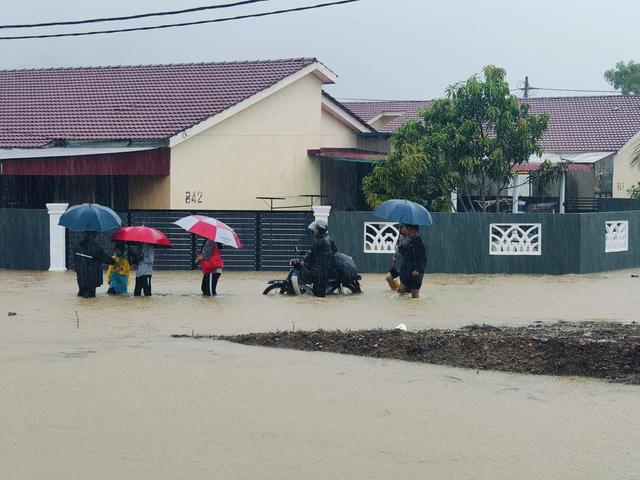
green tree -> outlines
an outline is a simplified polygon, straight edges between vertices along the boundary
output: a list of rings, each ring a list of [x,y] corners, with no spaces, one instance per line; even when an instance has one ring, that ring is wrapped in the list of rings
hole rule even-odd
[[[506,188],[514,174],[514,167],[528,161],[530,154],[542,152],[539,142],[548,124],[548,116],[544,114],[535,116],[530,114],[528,105],[519,103],[516,97],[510,93],[505,70],[493,66],[483,68],[482,78],[476,75],[463,82],[452,85],[447,89],[445,98],[434,101],[430,107],[422,112],[422,121],[405,124],[392,138],[393,151],[388,161],[378,163],[372,173],[364,179],[363,188],[369,202],[373,205],[388,198],[408,198],[418,201],[425,198],[449,198],[452,191],[465,196],[477,190],[480,194],[482,209],[486,211],[486,199],[491,187],[498,186],[498,193]]]
[[[640,94],[640,64],[635,63],[632,59],[627,63],[621,61],[617,63],[613,69],[607,70],[604,74],[604,78],[617,90],[621,90],[623,95],[636,94]]]
[[[632,199],[640,199],[640,183],[637,183],[637,184],[628,189],[627,191]]]

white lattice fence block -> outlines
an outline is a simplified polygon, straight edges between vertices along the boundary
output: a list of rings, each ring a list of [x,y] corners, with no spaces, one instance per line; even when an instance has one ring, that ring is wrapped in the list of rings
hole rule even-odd
[[[399,231],[397,223],[385,222],[364,222],[364,253],[393,253],[399,236]]]
[[[492,223],[490,226],[490,255],[541,255],[542,237],[542,229],[540,223],[523,224],[502,224]]]
[[[628,221],[605,221],[605,253],[628,251]]]

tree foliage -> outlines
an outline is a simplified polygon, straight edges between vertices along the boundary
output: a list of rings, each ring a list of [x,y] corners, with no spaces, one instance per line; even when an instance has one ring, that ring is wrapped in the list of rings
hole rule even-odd
[[[640,199],[640,183],[636,183],[638,184],[634,185],[627,190],[627,192],[630,196],[630,198],[635,199]]]
[[[363,181],[363,190],[372,206],[389,198],[407,198],[419,202],[429,198],[449,198],[453,190],[463,195],[478,191],[483,199],[481,203],[486,210],[485,199],[491,187],[496,185],[503,190],[514,176],[514,167],[527,161],[532,153],[541,153],[540,140],[547,127],[548,115],[530,115],[528,104],[522,104],[510,93],[505,70],[493,66],[483,68],[482,78],[476,75],[463,82],[452,85],[446,90],[446,97],[435,101],[421,113],[422,121],[407,123],[392,136],[393,151],[388,160],[377,164],[372,173]]]
[[[617,63],[613,69],[608,70],[604,73],[604,77],[616,90],[620,90],[624,95],[635,94],[640,94],[640,64],[635,63],[632,59],[627,63],[621,61]]]

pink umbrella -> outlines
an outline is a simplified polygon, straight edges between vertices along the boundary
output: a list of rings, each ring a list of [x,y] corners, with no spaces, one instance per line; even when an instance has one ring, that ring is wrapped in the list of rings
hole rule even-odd
[[[191,215],[173,222],[188,232],[234,248],[242,248],[241,242],[237,234],[231,227],[216,219],[201,215]]]

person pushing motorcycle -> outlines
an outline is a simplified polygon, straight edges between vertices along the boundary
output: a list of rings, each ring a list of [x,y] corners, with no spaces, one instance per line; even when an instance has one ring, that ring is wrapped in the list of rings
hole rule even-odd
[[[313,294],[317,297],[325,297],[331,271],[332,261],[332,257],[336,253],[337,249],[328,232],[328,225],[326,221],[318,220],[311,223],[308,227],[313,233],[313,244],[310,252],[301,263],[301,266],[306,267],[310,273],[313,285]]]

